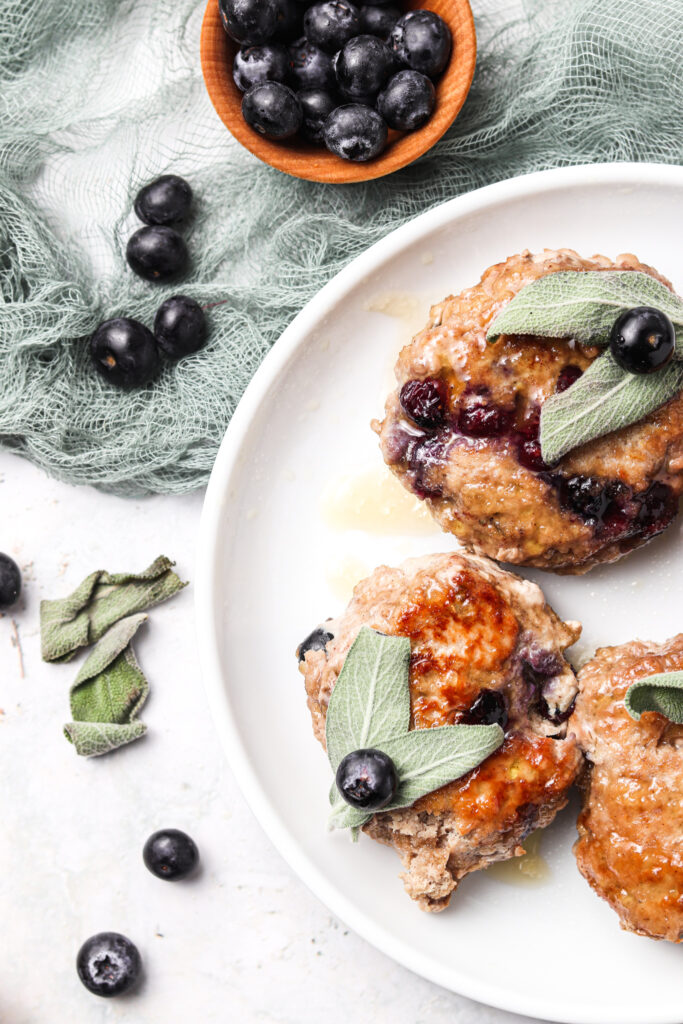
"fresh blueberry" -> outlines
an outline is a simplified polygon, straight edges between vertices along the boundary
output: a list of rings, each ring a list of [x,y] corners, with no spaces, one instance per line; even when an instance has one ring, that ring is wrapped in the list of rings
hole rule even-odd
[[[160,367],[159,353],[156,342],[151,332],[142,324],[135,320],[127,318],[118,318],[103,322],[91,337],[90,344],[91,357],[96,368],[102,376],[112,383],[123,388],[139,387],[147,383],[158,374]]]
[[[168,226],[184,221],[188,216],[192,200],[192,190],[187,181],[176,175],[164,175],[145,186],[138,192],[134,205],[135,214],[146,224]]]
[[[325,124],[323,134],[325,144],[330,151],[345,159],[358,162],[365,162],[379,155],[385,147],[387,139],[387,126],[379,114],[369,106],[358,104],[347,104],[336,108],[329,116]]]
[[[358,35],[345,44],[335,57],[334,64],[339,89],[346,98],[363,103],[372,103],[395,68],[395,62],[392,52],[386,43],[372,35]]]
[[[381,751],[373,748],[352,751],[341,760],[336,773],[336,785],[343,799],[352,806],[369,811],[376,811],[387,805],[395,794],[398,784],[395,766],[390,757]]]
[[[278,27],[278,17],[280,13],[279,0],[219,0],[219,9],[223,26],[228,35],[241,45],[258,45],[268,42],[274,35]]]
[[[409,380],[402,386],[399,396],[400,403],[405,413],[417,424],[428,429],[437,429],[444,424],[448,399],[446,383],[440,378],[427,378],[423,380]]]
[[[5,554],[0,553],[0,608],[8,608],[17,601],[21,591],[22,582],[20,570],[15,561]]]
[[[458,724],[479,725],[499,724],[504,730],[508,721],[507,701],[504,695],[497,690],[483,689],[470,707],[463,713]]]
[[[451,51],[452,41],[450,30],[441,17],[433,11],[421,9],[408,12],[401,17],[393,28],[390,39],[390,43],[399,61],[403,64],[430,77],[434,77],[440,74],[446,66]]]
[[[318,89],[301,90],[297,95],[303,112],[302,135],[311,142],[322,142],[324,125],[329,115],[337,107],[338,102],[329,91]]]
[[[199,853],[196,845],[192,838],[183,831],[175,829],[163,829],[152,834],[147,840],[143,848],[143,859],[146,866],[153,874],[160,878],[171,881],[182,879],[189,875],[197,866],[199,859]]]
[[[168,226],[146,226],[137,230],[129,239],[126,250],[126,258],[132,270],[145,279],[161,283],[173,280],[184,272],[188,263],[188,254],[186,244],[178,232]]]
[[[172,359],[177,359],[195,352],[203,346],[206,336],[206,320],[203,310],[195,300],[182,295],[175,295],[164,301],[157,311],[154,323],[154,336],[159,347],[166,356]]]
[[[410,131],[421,127],[430,117],[434,109],[436,98],[435,89],[430,79],[419,72],[412,70],[403,70],[393,76],[379,95],[377,101],[377,109],[390,127],[402,131]]]
[[[297,90],[312,89],[321,89],[332,92],[336,86],[336,80],[332,60],[330,56],[303,37],[289,47],[289,63],[290,79]]]
[[[288,43],[300,36],[303,28],[303,18],[301,5],[294,0],[278,0],[277,28],[273,38],[284,43]]]
[[[661,311],[651,307],[641,306],[625,311],[616,321],[612,329],[610,341],[610,351],[616,362],[626,371],[633,374],[648,374],[663,368],[673,358],[675,346],[675,329],[669,317]]]
[[[287,139],[294,135],[301,126],[303,118],[301,107],[295,94],[289,87],[277,82],[266,82],[256,86],[244,95],[242,102],[242,114],[247,124],[260,134],[270,139],[277,140]]]
[[[360,17],[358,8],[347,0],[326,0],[308,8],[304,17],[304,32],[307,39],[314,45],[328,53],[334,54],[349,40],[360,33]]]
[[[127,937],[115,932],[101,932],[86,940],[79,950],[76,961],[78,976],[85,987],[91,992],[99,996],[108,997],[119,995],[131,989],[138,979],[141,971],[141,958],[137,948]]]
[[[264,45],[247,47],[240,49],[235,56],[233,64],[233,78],[239,90],[245,93],[255,86],[267,81],[284,82],[288,74],[288,55],[284,46],[278,45]]]
[[[368,5],[360,8],[360,29],[361,33],[373,35],[387,41],[395,24],[401,16],[400,8],[393,6]]]
[[[317,627],[303,640],[297,649],[297,654],[299,662],[303,662],[308,651],[324,650],[328,642],[333,639],[333,635],[319,627]]]

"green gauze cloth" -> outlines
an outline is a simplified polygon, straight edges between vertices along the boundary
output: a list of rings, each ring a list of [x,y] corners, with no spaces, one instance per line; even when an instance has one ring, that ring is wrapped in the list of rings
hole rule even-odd
[[[137,739],[145,733],[147,727],[136,718],[148,695],[149,686],[139,666],[130,643],[133,636],[149,616],[136,613],[114,624],[97,643],[80,670],[70,692],[70,702],[73,721],[66,725],[64,730],[67,737],[74,745],[78,754],[87,757],[105,754]]]
[[[129,573],[111,574],[102,570],[91,573],[68,598],[41,601],[40,610],[41,648],[43,660],[48,661],[69,661],[78,649],[99,640],[114,623],[125,617],[152,607],[171,597],[186,585],[172,570],[173,562],[164,556],[159,556],[146,570],[139,574]]]

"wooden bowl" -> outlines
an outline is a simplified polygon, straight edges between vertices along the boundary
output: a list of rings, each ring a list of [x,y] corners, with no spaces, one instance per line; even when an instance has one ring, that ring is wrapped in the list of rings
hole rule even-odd
[[[471,85],[476,59],[476,38],[473,18],[468,0],[408,0],[403,5],[405,10],[425,7],[438,13],[449,25],[453,38],[453,50],[448,66],[436,84],[436,108],[431,118],[421,129],[408,133],[390,131],[388,146],[380,157],[366,163],[347,162],[324,149],[296,137],[280,143],[265,139],[247,125],[241,114],[242,94],[233,82],[232,65],[238,46],[227,35],[222,27],[217,0],[209,0],[203,20],[201,35],[201,64],[207,91],[220,119],[240,143],[267,164],[293,176],[319,182],[344,183],[368,180],[386,175],[412,162],[432,147],[451,125],[460,111]]]

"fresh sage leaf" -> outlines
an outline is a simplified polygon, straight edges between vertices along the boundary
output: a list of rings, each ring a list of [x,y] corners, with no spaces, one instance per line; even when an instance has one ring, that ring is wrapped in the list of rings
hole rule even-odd
[[[638,680],[629,687],[625,696],[625,707],[630,716],[636,720],[640,719],[642,712],[647,711],[659,712],[674,723],[683,725],[683,672],[677,672],[657,674]]]
[[[606,352],[594,361],[582,376],[565,391],[551,396],[542,406],[540,424],[540,440],[543,460],[551,466],[569,451],[587,442],[639,421],[674,397],[683,387],[683,363],[676,361],[656,372],[648,375],[629,374],[616,363],[610,352]]]
[[[501,335],[530,335],[552,338],[572,338],[584,345],[608,345],[612,326],[621,313],[633,307],[645,305],[654,307],[666,313],[677,328],[677,355],[683,359],[683,301],[660,282],[649,275],[638,271],[561,271],[548,274],[523,287],[502,310],[492,323],[487,334],[488,341],[494,341]]]

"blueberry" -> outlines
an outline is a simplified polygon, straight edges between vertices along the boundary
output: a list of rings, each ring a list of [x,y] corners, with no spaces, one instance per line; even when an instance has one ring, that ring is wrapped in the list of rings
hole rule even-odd
[[[290,79],[297,90],[311,89],[334,90],[336,86],[336,80],[332,60],[330,56],[303,37],[289,47],[289,61]]]
[[[280,13],[279,0],[219,0],[219,9],[223,26],[228,35],[241,45],[256,45],[268,42],[274,35],[278,27],[278,17]]]
[[[334,64],[339,89],[346,98],[365,103],[374,102],[377,95],[395,68],[395,60],[388,45],[373,35],[358,35],[345,44],[335,57]]]
[[[139,977],[141,970],[141,958],[137,948],[127,937],[115,932],[101,932],[86,940],[79,950],[76,961],[78,976],[85,987],[91,992],[99,996],[108,997],[119,995],[131,989]]]
[[[299,662],[303,662],[308,651],[324,650],[328,642],[333,639],[333,635],[319,627],[317,627],[303,640],[297,649],[297,654]]]
[[[172,228],[165,226],[146,226],[137,230],[129,239],[126,250],[126,258],[132,270],[145,279],[162,283],[173,280],[185,271],[188,263],[188,254],[186,245],[182,237]]]
[[[158,374],[160,367],[159,353],[156,342],[151,332],[140,322],[127,318],[116,318],[102,323],[91,337],[90,344],[90,353],[96,369],[110,382],[120,387],[127,388],[139,387],[147,383]]]
[[[485,725],[498,724],[505,730],[508,720],[507,702],[505,696],[497,690],[487,689],[482,689],[473,703],[462,715],[458,724],[474,725],[479,724]]]
[[[348,104],[337,107],[329,116],[324,127],[323,136],[326,147],[333,153],[344,159],[357,162],[366,162],[378,156],[386,146],[387,138],[387,126],[379,114],[369,106],[358,104]]]
[[[436,98],[435,90],[431,80],[419,72],[412,70],[403,70],[393,76],[379,95],[377,101],[377,109],[389,126],[397,130],[410,131],[421,127],[430,117],[434,109]]]
[[[459,414],[457,425],[459,431],[466,436],[481,437],[491,437],[500,436],[508,430],[511,424],[512,415],[510,411],[497,405],[481,395],[473,395],[462,404]]]
[[[188,216],[192,200],[192,190],[187,181],[176,175],[164,175],[145,186],[138,192],[134,204],[134,210],[139,219],[149,225],[172,225],[184,221]]]
[[[583,371],[578,367],[570,363],[562,369],[557,379],[555,389],[556,393],[560,393],[566,390],[582,376]]]
[[[6,608],[12,606],[17,600],[21,591],[22,582],[20,570],[15,561],[5,554],[0,553],[0,608]]]
[[[242,102],[242,114],[247,124],[264,137],[275,140],[287,139],[296,133],[302,124],[303,117],[301,107],[294,93],[289,87],[277,82],[266,82],[256,86],[244,95]]]
[[[387,41],[394,26],[401,15],[400,8],[393,6],[366,5],[360,8],[360,29],[361,33],[373,35]]]
[[[360,33],[360,17],[358,8],[347,0],[326,0],[308,8],[304,17],[304,33],[309,42],[328,53],[334,54],[349,40]]]
[[[424,380],[410,380],[402,386],[399,396],[400,403],[405,413],[417,424],[428,429],[437,429],[445,423],[448,395],[445,382],[437,378],[428,378]]]
[[[341,760],[336,773],[336,785],[343,799],[352,806],[370,811],[378,811],[392,800],[398,785],[398,781],[395,766],[390,757],[381,751],[373,748],[352,751]]]
[[[565,479],[561,488],[561,501],[572,511],[590,521],[600,521],[612,499],[611,489],[601,479],[579,475],[575,475]]]
[[[421,9],[408,12],[401,17],[393,28],[390,39],[390,44],[399,61],[403,64],[430,77],[438,76],[446,66],[451,51],[452,41],[450,30],[441,17],[432,11]]]
[[[657,480],[643,494],[639,495],[640,505],[637,517],[637,525],[639,534],[644,537],[651,538],[664,531],[678,514],[678,499],[670,486]]]
[[[541,445],[537,440],[523,440],[518,447],[518,458],[521,465],[528,470],[535,472],[540,472],[549,468],[543,459]]]
[[[239,90],[245,93],[255,86],[266,81],[273,81],[284,82],[288,73],[288,57],[286,49],[280,45],[263,45],[247,47],[240,49],[235,56],[233,64],[233,78]]]
[[[183,831],[175,829],[163,829],[152,834],[147,840],[143,848],[143,860],[147,868],[156,876],[165,880],[173,881],[185,878],[196,868],[199,860],[199,853],[196,845],[192,838]]]
[[[166,356],[172,359],[177,359],[201,349],[206,337],[206,320],[203,310],[195,300],[181,295],[175,295],[164,301],[157,311],[154,323],[154,336],[159,347]]]
[[[278,41],[287,43],[297,38],[301,35],[303,24],[302,10],[300,4],[292,0],[278,0],[278,4],[277,25],[275,34],[273,38]]]
[[[303,119],[301,134],[310,141],[318,143],[323,141],[323,131],[324,125],[329,115],[338,105],[338,101],[329,91],[317,89],[302,90],[297,94],[303,113]]]
[[[626,371],[633,374],[648,374],[658,370],[668,364],[673,357],[675,346],[675,329],[669,317],[660,310],[642,305],[626,311],[617,319],[612,329],[610,340],[610,350],[616,362]]]

